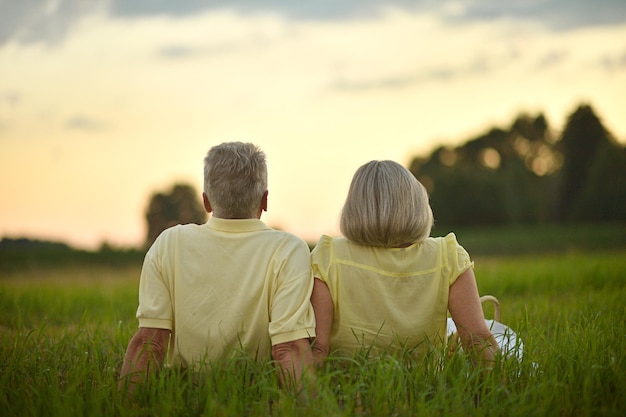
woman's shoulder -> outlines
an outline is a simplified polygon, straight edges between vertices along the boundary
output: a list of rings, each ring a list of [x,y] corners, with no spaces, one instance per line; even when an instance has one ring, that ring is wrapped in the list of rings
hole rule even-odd
[[[446,235],[435,239],[440,243],[435,245],[438,251],[440,251],[440,255],[443,262],[453,268],[455,277],[469,267],[474,265],[468,252],[458,241],[455,233],[451,232]]]
[[[434,237],[430,237],[426,239],[426,242],[441,244],[441,243],[446,244],[454,244],[454,245],[458,244],[458,241],[456,236],[454,232],[449,232],[449,233],[443,236]]]
[[[344,237],[335,237],[327,235],[322,235],[319,239],[315,246],[313,250],[326,248],[330,248],[339,245],[345,245],[347,241]]]
[[[421,243],[419,246],[422,251],[431,252],[438,252],[442,251],[445,253],[455,253],[459,251],[464,251],[464,249],[459,243],[456,236],[454,232],[451,232],[443,236],[434,237],[430,237],[423,241]]]

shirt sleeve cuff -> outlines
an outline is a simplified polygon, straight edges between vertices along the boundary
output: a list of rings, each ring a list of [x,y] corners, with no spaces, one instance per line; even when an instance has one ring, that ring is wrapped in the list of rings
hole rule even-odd
[[[271,342],[272,346],[282,343],[290,342],[296,340],[301,339],[305,339],[314,338],[316,335],[314,326],[313,328],[308,328],[290,332],[278,334],[271,337]]]
[[[156,328],[163,329],[172,330],[172,325],[171,320],[164,319],[144,318],[139,318],[139,328]]]

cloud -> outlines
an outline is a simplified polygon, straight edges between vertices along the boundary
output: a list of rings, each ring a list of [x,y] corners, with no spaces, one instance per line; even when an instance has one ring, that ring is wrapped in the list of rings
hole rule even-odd
[[[162,47],[157,51],[157,55],[162,58],[169,59],[175,59],[186,58],[197,54],[198,50],[191,47],[180,45],[170,45]]]
[[[386,76],[375,76],[356,78],[343,77],[335,80],[331,85],[331,89],[341,91],[389,90],[402,89],[413,85],[432,82],[445,82],[474,77],[484,77],[505,68],[518,59],[518,55],[512,54],[501,56],[497,55],[489,56],[470,56],[468,61],[461,61],[446,65],[435,65],[429,68],[416,69],[405,73]]]
[[[331,0],[319,0],[314,2],[302,1],[252,0],[215,1],[211,0],[179,0],[175,1],[167,0],[112,0],[110,8],[112,16],[128,18],[163,15],[174,17],[186,17],[200,13],[229,10],[244,15],[253,15],[269,13],[278,14],[296,20],[322,20],[352,18],[358,16],[371,16],[377,14],[384,7],[396,7],[404,9],[416,9],[415,2],[406,0],[345,0],[341,1]]]
[[[245,46],[240,43],[232,42],[226,42],[207,46],[186,45],[182,43],[163,46],[158,49],[156,54],[158,58],[169,60],[175,60],[191,58],[212,56],[235,52]]]
[[[463,68],[456,68],[446,67],[434,68],[430,70],[409,74],[367,79],[353,79],[343,78],[335,80],[331,85],[331,89],[341,91],[347,91],[388,90],[403,89],[416,84],[425,83],[431,81],[449,81],[453,79],[480,72],[485,73],[489,71],[485,68],[481,68],[480,70],[473,66]]]
[[[254,19],[246,19],[230,12],[209,15],[205,15],[194,22],[202,21],[201,26],[213,27],[214,33],[210,36],[198,36],[198,31],[190,28],[192,20],[179,24],[185,26],[185,30],[172,29],[177,39],[168,38],[166,43],[157,48],[156,55],[159,59],[174,60],[222,56],[230,54],[254,52],[270,48],[286,41],[293,40],[293,26],[283,19],[262,17]]]
[[[411,12],[432,12],[451,19],[489,20],[505,18],[514,19],[536,20],[551,28],[560,29],[591,25],[622,23],[626,17],[626,3],[622,0],[554,0],[511,2],[498,0],[452,0],[448,1],[428,0],[418,2],[407,0],[351,0],[288,1],[266,0],[238,0],[226,2],[218,2],[211,0],[133,0],[112,0],[111,11],[112,16],[129,17],[136,17],[160,15],[183,17],[204,12],[228,9],[243,14],[276,13],[295,20],[313,20],[346,19],[379,15],[384,9],[395,8]]]
[[[599,0],[595,1],[581,0],[553,0],[506,2],[495,0],[476,0],[459,2],[463,5],[463,13],[457,16],[450,15],[451,18],[484,21],[504,18],[514,20],[528,20],[537,22],[553,30],[566,30],[580,27],[623,23],[626,19],[626,3],[622,0]]]
[[[12,126],[12,117],[7,117],[7,114],[12,110],[16,109],[22,100],[22,96],[18,91],[12,90],[5,90],[0,92],[0,134],[8,131]]]
[[[12,40],[22,43],[44,42],[50,45],[62,40],[75,24],[83,17],[102,10],[106,2],[100,1],[62,0],[21,0],[17,1],[11,0],[0,0],[0,45]]]
[[[436,15],[449,22],[498,20],[502,19],[534,21],[547,28],[561,30],[587,26],[623,23],[626,19],[626,3],[622,0],[556,0],[513,2],[503,2],[499,0],[459,0],[445,1],[427,0],[419,2],[404,0],[333,0],[305,1],[249,0],[217,1],[211,0],[95,0],[91,1],[77,0],[0,0],[0,45],[12,40],[23,43],[42,42],[53,44],[59,41],[84,17],[100,12],[114,19],[135,19],[165,16],[169,18],[184,18],[204,13],[228,10],[243,15],[276,14],[288,19],[311,21],[350,19],[379,16],[390,9],[398,9],[413,13],[428,13]]]
[[[4,91],[0,91],[0,106],[6,104],[10,107],[16,107],[21,102],[22,98],[20,93],[16,91],[12,90],[6,90]]]
[[[608,72],[613,72],[626,70],[626,50],[621,55],[611,56],[607,55],[602,58],[599,63],[600,67],[601,67]]]
[[[75,115],[66,121],[65,125],[66,129],[71,130],[87,131],[92,132],[96,132],[101,131],[106,129],[106,125],[98,120],[82,115]]]
[[[544,70],[554,66],[556,66],[567,60],[569,53],[563,50],[552,50],[545,54],[544,56],[540,57],[537,67],[540,70]]]
[[[377,89],[401,89],[406,87],[419,81],[418,76],[395,76],[397,77],[392,77],[364,80],[351,80],[343,78],[335,80],[331,85],[331,89],[339,91],[361,91]]]

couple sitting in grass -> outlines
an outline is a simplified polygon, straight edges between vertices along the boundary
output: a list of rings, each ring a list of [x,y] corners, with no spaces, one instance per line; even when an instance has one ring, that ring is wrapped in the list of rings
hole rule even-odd
[[[172,366],[193,367],[225,358],[242,349],[260,360],[274,359],[282,386],[300,390],[302,382],[315,373],[313,363],[322,361],[332,352],[352,353],[364,347],[387,351],[410,348],[417,355],[426,348],[446,344],[449,312],[464,351],[471,356],[477,367],[491,368],[500,348],[485,321],[470,257],[453,234],[436,238],[429,237],[434,220],[426,190],[407,169],[392,161],[372,161],[360,167],[354,176],[341,216],[342,237],[322,236],[312,254],[304,241],[288,233],[271,229],[260,220],[263,211],[267,211],[267,170],[264,153],[255,145],[233,142],[212,147],[204,161],[204,206],[212,216],[205,225],[178,225],[164,231],[148,251],[142,268],[137,315],[140,327],[129,343],[121,373],[120,388],[131,393],[136,385],[165,363]]]

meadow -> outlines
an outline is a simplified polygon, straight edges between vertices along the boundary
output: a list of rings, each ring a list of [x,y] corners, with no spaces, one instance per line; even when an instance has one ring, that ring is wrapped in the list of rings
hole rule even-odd
[[[136,327],[135,314],[140,263],[117,265],[68,265],[11,271],[0,276],[0,415],[5,416],[294,416],[458,416],[622,416],[626,414],[626,250],[620,242],[607,243],[605,238],[597,238],[600,247],[562,246],[556,238],[551,247],[559,250],[540,249],[491,254],[477,246],[490,239],[476,237],[475,270],[481,294],[495,295],[501,302],[501,321],[513,328],[524,343],[524,359],[503,358],[495,371],[487,375],[475,371],[465,356],[435,351],[427,358],[414,358],[410,352],[380,356],[363,351],[350,358],[331,357],[317,372],[317,398],[297,401],[292,393],[279,389],[275,368],[269,363],[259,363],[242,354],[222,363],[212,364],[209,372],[200,374],[166,369],[149,381],[132,402],[117,391],[117,380],[126,346]],[[613,239],[623,239],[623,227],[613,234]],[[489,319],[494,311],[486,305],[485,314]]]

